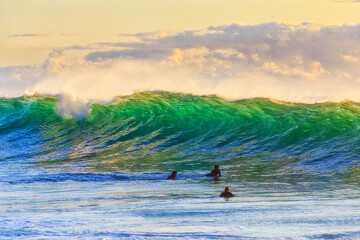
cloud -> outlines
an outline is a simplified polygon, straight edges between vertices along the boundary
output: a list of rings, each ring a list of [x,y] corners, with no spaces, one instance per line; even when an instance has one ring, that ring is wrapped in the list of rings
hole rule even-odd
[[[165,55],[168,51],[160,49],[153,49],[155,50],[149,49],[146,50],[142,49],[126,49],[124,50],[100,51],[96,51],[88,54],[85,57],[86,60],[94,62],[100,62],[105,60],[114,59],[124,58],[133,59],[143,59],[156,58],[160,58]]]
[[[236,24],[221,26],[212,26],[204,30],[186,31],[151,39],[147,38],[141,43],[127,43],[123,42],[113,43],[101,43],[104,45],[125,48],[114,50],[96,51],[89,54],[84,58],[88,61],[98,62],[117,59],[147,59],[167,61],[171,65],[188,66],[213,75],[235,75],[251,71],[259,71],[279,77],[304,78],[308,79],[326,77],[331,77],[343,80],[347,78],[358,78],[360,73],[355,66],[360,63],[358,57],[360,50],[359,38],[360,34],[360,25],[350,26],[346,25],[340,26],[325,26],[307,23],[296,25],[273,23],[268,23],[257,25],[240,25]]]
[[[42,37],[54,36],[69,37],[81,36],[84,34],[74,33],[63,33],[45,32],[33,32],[35,33],[30,33],[16,34],[8,35],[8,37]]]
[[[158,31],[152,32],[142,32],[133,34],[123,33],[118,34],[119,37],[133,37],[138,38],[144,41],[145,40],[154,40],[170,36],[176,35],[176,33],[175,31],[171,31],[166,29],[163,29]]]
[[[9,37],[45,37],[53,35],[50,33],[41,32],[37,32],[35,33],[31,33],[21,34],[17,34],[9,35]]]
[[[20,89],[29,94],[37,92],[56,94],[65,92],[84,98],[110,98],[120,94],[130,94],[136,91],[152,91],[159,90],[200,94],[216,94],[227,99],[236,99],[254,97],[268,97],[281,100],[311,102],[331,100],[338,101],[349,99],[360,101],[360,68],[360,25],[327,26],[309,23],[297,24],[266,23],[257,25],[245,25],[235,24],[219,26],[211,26],[205,29],[174,32],[135,33],[137,42],[100,42],[85,46],[70,46],[53,50],[42,65],[0,69],[0,94],[11,96],[18,94]],[[65,53],[69,50],[88,51],[84,59],[70,59]],[[15,86],[9,90],[11,80]]]

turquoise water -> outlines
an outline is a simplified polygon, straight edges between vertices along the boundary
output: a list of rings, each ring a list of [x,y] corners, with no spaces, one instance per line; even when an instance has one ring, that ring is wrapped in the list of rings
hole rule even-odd
[[[160,92],[156,93],[140,93],[126,97],[120,97],[105,105],[97,103],[66,103],[59,97],[35,97],[0,100],[0,239],[198,239],[248,239],[288,238],[303,239],[349,239],[360,238],[360,200],[359,175],[360,105],[352,102],[315,104],[311,105],[280,102],[267,99],[254,99],[228,102],[216,97],[204,97]],[[218,181],[203,176],[219,163],[223,176]],[[221,200],[218,196],[228,184],[237,198]],[[174,170],[178,170],[178,179],[173,181],[164,179]]]

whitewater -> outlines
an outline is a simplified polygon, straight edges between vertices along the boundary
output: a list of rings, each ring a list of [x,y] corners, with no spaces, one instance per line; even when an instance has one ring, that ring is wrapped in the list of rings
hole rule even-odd
[[[228,101],[218,97],[162,92],[140,92],[127,96],[118,96],[106,102],[77,101],[70,97],[62,96],[28,96],[0,99],[0,235],[2,239],[238,239],[335,239],[352,239],[360,237],[359,216],[359,177],[360,105],[351,101],[310,104],[285,102],[262,98]],[[215,179],[204,177],[216,164],[220,165],[223,177]],[[237,198],[221,200],[218,196],[228,184]],[[165,180],[174,169],[178,171],[177,180]]]

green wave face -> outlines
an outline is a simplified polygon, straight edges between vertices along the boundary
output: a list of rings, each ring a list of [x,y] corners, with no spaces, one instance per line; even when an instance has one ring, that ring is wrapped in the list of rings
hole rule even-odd
[[[95,104],[89,105],[88,116],[80,120],[60,117],[58,98],[37,97],[0,100],[0,160],[11,161],[29,160],[44,164],[57,165],[73,165],[94,168],[103,171],[168,171],[175,168],[179,171],[208,170],[214,164],[219,164],[225,169],[237,171],[265,171],[275,174],[314,170],[319,171],[341,171],[355,167],[359,153],[360,129],[360,105],[351,102],[318,104],[312,105],[277,102],[266,99],[257,99],[228,102],[216,97],[199,97],[190,95],[163,93],[140,93],[127,97],[118,97],[110,105]]]

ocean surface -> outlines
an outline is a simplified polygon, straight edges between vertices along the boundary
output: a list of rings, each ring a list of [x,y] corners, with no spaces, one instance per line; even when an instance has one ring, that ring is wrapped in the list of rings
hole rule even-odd
[[[229,102],[215,96],[198,96],[161,92],[152,92],[117,98],[108,103],[84,102],[72,102],[63,97],[36,96],[6,99],[0,97],[0,239],[283,239],[360,239],[360,105],[353,102],[305,104],[283,102],[267,99],[249,99]],[[223,176],[217,179],[205,177],[215,164],[219,165]],[[236,198],[226,199],[217,197],[229,185]],[[165,180],[173,170],[178,170],[177,180]]]

